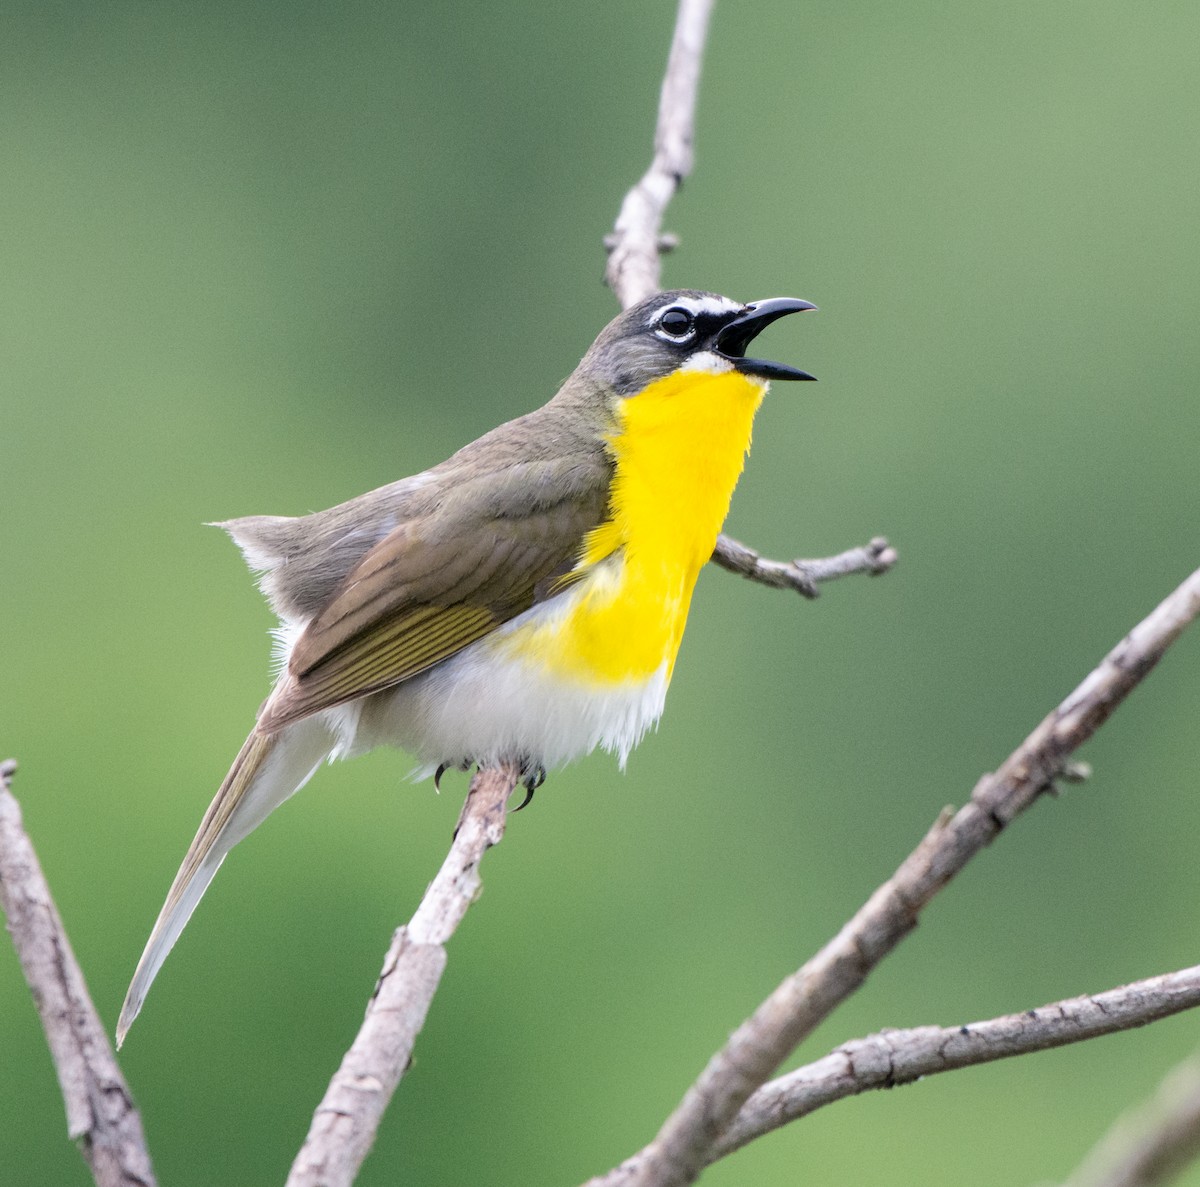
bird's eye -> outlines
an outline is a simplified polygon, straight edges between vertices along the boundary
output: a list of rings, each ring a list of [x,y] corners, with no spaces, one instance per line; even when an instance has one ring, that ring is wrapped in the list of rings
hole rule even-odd
[[[694,331],[694,321],[692,316],[687,310],[680,308],[671,308],[664,312],[659,321],[660,328],[667,334],[673,338],[682,339],[689,337]]]

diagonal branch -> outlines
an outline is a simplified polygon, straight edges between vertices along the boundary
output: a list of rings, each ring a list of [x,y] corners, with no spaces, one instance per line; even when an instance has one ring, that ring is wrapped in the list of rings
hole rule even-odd
[[[78,1141],[98,1187],[154,1187],[155,1180],[139,1115],[86,986],[34,850],[23,828],[19,804],[9,789],[17,764],[10,759],[0,764],[0,905],[41,1019],[66,1107],[68,1135]]]
[[[1076,1043],[1147,1024],[1200,1005],[1200,965],[1096,994],[1056,1002],[1019,1013],[954,1027],[930,1026],[882,1032],[843,1044],[822,1059],[769,1082],[753,1094],[714,1147],[710,1162],[728,1155],[754,1139],[836,1101],[874,1089],[888,1088],[927,1076]],[[1192,1111],[1200,1120],[1200,1090],[1193,1100]]]
[[[505,832],[507,800],[516,786],[520,774],[510,763],[478,771],[472,781],[451,849],[408,925],[396,930],[362,1026],[316,1110],[310,1130],[287,1179],[287,1187],[346,1187],[351,1184],[371,1147],[389,1101],[410,1063],[414,1042],[423,1025],[447,960],[445,946],[482,888],[478,867],[485,851],[500,842]]]
[[[604,1177],[592,1180],[591,1187],[672,1187],[693,1182],[710,1157],[719,1139],[752,1094],[793,1050],[838,1004],[859,988],[872,969],[915,927],[922,909],[968,862],[1054,783],[1072,751],[1086,741],[1151,669],[1200,611],[1200,573],[1198,569],[1125,637],[1054,711],[1050,713],[995,774],[981,778],[968,804],[954,814],[944,811],[918,846],[831,942],[794,974],[786,978],[714,1056],[650,1145]]]

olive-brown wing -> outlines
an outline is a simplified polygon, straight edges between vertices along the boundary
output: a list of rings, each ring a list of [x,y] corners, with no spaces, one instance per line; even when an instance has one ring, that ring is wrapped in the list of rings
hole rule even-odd
[[[290,677],[266,705],[259,727],[269,732],[316,712],[401,683],[449,657],[563,587],[559,579],[576,563],[586,534],[603,519],[606,492],[599,488],[591,498],[567,500],[517,516],[498,517],[463,514],[460,508],[400,525],[367,554],[296,642],[287,665]]]

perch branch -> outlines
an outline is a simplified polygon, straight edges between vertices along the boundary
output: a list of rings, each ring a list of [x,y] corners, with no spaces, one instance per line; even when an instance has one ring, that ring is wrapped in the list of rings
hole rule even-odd
[[[444,945],[480,886],[476,867],[485,849],[503,837],[505,807],[519,775],[510,768],[481,770],[474,778],[450,855],[409,925],[396,932],[364,1024],[316,1111],[310,1131],[292,1169],[287,1187],[330,1187],[351,1182],[372,1144],[387,1104],[405,1070],[446,961]],[[658,289],[662,217],[668,202],[691,167],[695,103],[702,52],[713,0],[681,0],[661,98],[652,166],[625,199],[613,233],[606,241],[609,253],[606,279],[625,308]]]
[[[874,1089],[888,1088],[931,1075],[1062,1046],[1138,1027],[1200,1005],[1200,965],[1096,994],[1056,1002],[1020,1013],[954,1027],[929,1026],[882,1032],[841,1045],[824,1058],[767,1083],[750,1097],[712,1150],[710,1162],[730,1154],[752,1140],[833,1102]],[[1191,1104],[1200,1123],[1200,1091]]]
[[[474,869],[484,849],[502,836],[506,801],[518,776],[510,770],[479,771],[469,794],[455,846],[413,920],[396,933],[362,1029],[330,1085],[289,1178],[288,1186],[350,1183],[369,1150],[387,1104],[402,1075],[445,964],[444,944],[470,899],[455,896],[449,928],[435,927],[426,935],[441,898],[434,893],[444,876],[450,885],[461,879],[451,869],[469,869],[472,895],[479,882]],[[661,278],[660,253],[674,242],[662,234],[663,215],[672,197],[692,167],[695,112],[701,64],[713,0],[681,0],[662,89],[651,166],[624,200],[612,233],[605,241],[609,254],[605,278],[624,309],[656,291]],[[780,563],[765,560],[738,543],[721,536],[713,558],[735,571],[766,584],[792,587],[815,597],[816,582],[856,570],[883,572],[894,560],[894,553],[881,540],[830,561]],[[470,855],[456,857],[455,850],[476,836]]]
[[[651,165],[624,198],[612,232],[604,240],[608,255],[605,279],[624,309],[661,289],[661,254],[677,245],[675,238],[662,232],[666,208],[693,167],[695,116],[701,65],[714,0],[681,0],[661,92]],[[863,571],[877,575],[888,571],[896,562],[897,552],[880,536],[867,545],[826,559],[783,562],[762,558],[757,552],[727,535],[719,535],[712,560],[722,568],[773,588],[791,588],[807,598],[816,598],[819,582]]]
[[[1194,1057],[1175,1068],[1164,1080],[1152,1101],[1121,1118],[1097,1145],[1068,1182],[1067,1187],[1152,1187],[1169,1182],[1200,1155],[1200,1059]]]
[[[1092,734],[1151,669],[1200,610],[1200,573],[1198,569],[1126,636],[1055,710],[1050,713],[997,771],[980,779],[968,804],[955,813],[944,811],[918,846],[827,946],[781,983],[713,1058],[651,1143],[609,1174],[591,1181],[593,1187],[672,1187],[693,1182],[712,1154],[713,1148],[751,1095],[795,1048],[837,1005],[860,987],[871,970],[915,927],[921,911],[954,876],[1061,775],[1069,755]]]
[[[66,1107],[68,1135],[78,1143],[98,1187],[154,1187],[155,1180],[139,1114],[87,989],[33,847],[23,828],[19,804],[9,789],[17,764],[10,759],[0,764],[0,904],[42,1022]]]
[[[289,1175],[286,1187],[344,1187],[352,1183],[372,1144],[387,1105],[410,1062],[415,1039],[422,1027],[447,960],[445,946],[481,889],[478,865],[487,849],[503,839],[507,802],[518,781],[519,772],[508,763],[478,771],[472,781],[450,852],[408,924],[396,930],[362,1026],[316,1111],[309,1132]]]

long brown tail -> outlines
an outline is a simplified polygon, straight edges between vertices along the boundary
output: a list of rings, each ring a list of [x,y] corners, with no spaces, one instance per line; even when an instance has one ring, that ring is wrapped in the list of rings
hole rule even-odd
[[[328,754],[334,741],[320,721],[309,719],[270,736],[256,730],[249,735],[204,816],[174,880],[147,943],[126,996],[117,1027],[118,1048],[140,1010],[155,977],[228,852],[269,815],[271,811],[298,790]]]

